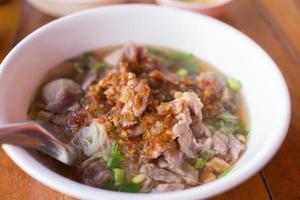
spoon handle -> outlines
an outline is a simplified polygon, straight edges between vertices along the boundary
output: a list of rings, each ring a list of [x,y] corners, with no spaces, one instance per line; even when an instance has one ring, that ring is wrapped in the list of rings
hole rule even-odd
[[[73,147],[63,142],[51,132],[48,131],[48,127],[45,128],[43,123],[39,123],[34,121],[29,121],[21,123],[11,124],[0,127],[0,144],[10,144],[40,151],[68,165],[74,165],[77,160],[77,150]]]
[[[11,144],[24,147],[31,148],[36,148],[40,145],[38,141],[45,136],[38,128],[34,123],[30,121],[30,122],[11,124],[0,127],[0,143],[3,144]]]

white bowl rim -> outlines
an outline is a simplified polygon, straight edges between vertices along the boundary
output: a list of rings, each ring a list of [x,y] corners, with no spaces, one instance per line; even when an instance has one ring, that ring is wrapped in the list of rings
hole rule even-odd
[[[1,64],[0,71],[0,80],[4,76],[7,69],[6,65],[10,62],[15,52],[22,51],[23,46],[30,42],[36,36],[59,23],[65,21],[72,20],[72,18],[104,10],[112,12],[119,9],[141,9],[158,10],[171,12],[175,12],[179,14],[189,15],[193,17],[204,18],[212,23],[218,24],[229,31],[232,31],[244,38],[251,45],[261,51],[272,66],[272,70],[279,77],[278,81],[281,82],[282,87],[280,91],[284,99],[284,107],[286,111],[282,116],[282,122],[279,126],[276,136],[269,139],[267,145],[261,151],[252,161],[242,167],[235,173],[212,182],[196,187],[179,191],[164,193],[137,194],[133,193],[123,193],[105,190],[84,185],[64,177],[52,171],[33,158],[32,156],[21,148],[10,145],[3,145],[4,150],[8,155],[18,166],[35,179],[53,189],[71,196],[84,199],[92,199],[96,197],[101,197],[108,200],[119,199],[130,199],[135,200],[146,199],[144,200],[168,199],[173,200],[178,199],[191,199],[208,198],[226,191],[238,185],[246,180],[259,171],[275,154],[284,140],[289,126],[291,111],[290,97],[286,83],[278,67],[268,54],[256,43],[246,35],[234,28],[222,22],[210,17],[193,13],[187,11],[162,7],[146,4],[129,4],[125,5],[115,5],[81,11],[55,20],[37,29],[27,36],[13,48],[5,58]],[[38,170],[31,170],[34,168]]]
[[[104,0],[43,0],[46,1],[50,3],[65,4],[88,4],[93,3],[106,1]],[[122,0],[125,1],[127,0]]]

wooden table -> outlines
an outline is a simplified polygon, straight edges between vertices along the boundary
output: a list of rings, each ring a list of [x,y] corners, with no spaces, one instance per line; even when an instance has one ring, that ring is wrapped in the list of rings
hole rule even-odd
[[[300,0],[234,0],[220,19],[245,33],[261,45],[273,58],[280,68],[287,81],[291,95],[293,109],[292,116],[292,120],[287,138],[280,150],[270,163],[259,173],[238,187],[226,193],[214,198],[215,199],[237,200],[246,199],[262,200],[269,199],[300,199],[300,87]],[[54,19],[34,9],[24,1],[18,0],[11,0],[0,6],[0,61],[15,44],[32,31],[44,24]],[[0,188],[1,194],[0,199],[26,199],[30,200],[37,199],[73,199],[64,195],[54,191],[39,183],[21,171],[7,156],[1,149],[0,154]]]

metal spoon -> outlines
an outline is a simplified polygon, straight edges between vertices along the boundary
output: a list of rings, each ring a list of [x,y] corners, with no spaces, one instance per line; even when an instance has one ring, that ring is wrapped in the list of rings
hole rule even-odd
[[[67,165],[71,166],[75,166],[79,159],[79,153],[77,149],[68,143],[64,140],[63,135],[60,129],[56,127],[49,123],[38,121],[29,121],[27,122],[12,124],[0,127],[0,144],[10,144],[32,149],[40,151],[46,154]]]

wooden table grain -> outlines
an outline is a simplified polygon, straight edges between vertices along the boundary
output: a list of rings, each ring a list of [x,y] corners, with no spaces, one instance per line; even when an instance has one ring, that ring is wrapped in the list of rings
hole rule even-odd
[[[225,193],[214,198],[216,200],[248,200],[285,199],[289,200],[300,199],[300,87],[300,0],[234,0],[227,8],[225,12],[219,19],[240,30],[252,38],[268,52],[279,66],[283,74],[287,81],[292,101],[292,119],[287,138],[279,151],[269,164],[259,173],[241,185]],[[27,2],[20,0],[10,0],[5,3],[0,5],[0,62],[11,48],[19,41],[32,31],[44,24],[54,19],[38,11],[32,7]],[[17,167],[6,155],[1,149],[0,152],[0,199],[8,200],[13,199],[31,200],[40,199],[52,200],[61,199],[74,199],[57,192],[41,184],[30,177]]]

